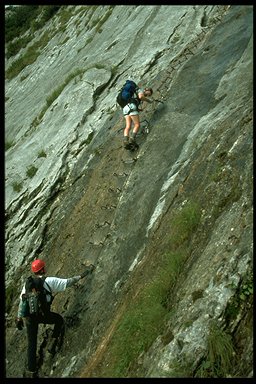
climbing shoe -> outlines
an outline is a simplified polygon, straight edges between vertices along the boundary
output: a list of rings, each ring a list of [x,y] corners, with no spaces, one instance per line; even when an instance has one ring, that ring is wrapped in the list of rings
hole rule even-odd
[[[38,377],[38,373],[37,371],[33,371],[25,370],[23,374],[23,377],[26,378],[38,378],[39,376]]]
[[[130,150],[134,150],[138,149],[139,145],[138,145],[133,137],[130,137],[129,140],[129,148]]]
[[[56,351],[57,343],[57,339],[55,338],[51,338],[51,339],[48,345],[47,349],[50,354],[55,355]]]
[[[129,138],[128,137],[124,137],[123,145],[125,149],[129,149],[130,143],[129,142]]]

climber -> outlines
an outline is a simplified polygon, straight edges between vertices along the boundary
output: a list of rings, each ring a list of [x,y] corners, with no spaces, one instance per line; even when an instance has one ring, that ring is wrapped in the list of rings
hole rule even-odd
[[[54,354],[57,344],[63,339],[64,333],[64,320],[61,315],[50,310],[51,303],[53,298],[52,293],[55,293],[63,291],[67,288],[72,286],[89,273],[92,272],[95,267],[91,264],[87,266],[85,271],[78,276],[70,278],[44,277],[46,273],[45,262],[40,259],[35,259],[31,265],[31,270],[33,274],[33,279],[36,280],[43,279],[42,286],[46,293],[46,301],[49,303],[47,312],[43,314],[29,314],[27,307],[25,311],[24,306],[26,294],[26,284],[24,284],[20,295],[20,299],[17,317],[15,321],[17,329],[22,330],[24,325],[23,320],[24,317],[27,330],[27,359],[25,371],[25,377],[38,377],[38,370],[36,361],[37,343],[38,326],[40,323],[47,324],[54,324],[53,334],[48,349],[49,353]]]
[[[140,127],[139,111],[143,111],[139,107],[140,103],[145,101],[149,103],[154,102],[148,97],[152,96],[153,92],[152,88],[146,87],[144,90],[140,89],[135,93],[134,102],[128,103],[123,109],[123,114],[125,118],[126,124],[124,131],[124,148],[129,149],[132,147],[138,147],[135,139]],[[129,130],[130,132],[132,121],[134,125],[133,132],[129,138]]]

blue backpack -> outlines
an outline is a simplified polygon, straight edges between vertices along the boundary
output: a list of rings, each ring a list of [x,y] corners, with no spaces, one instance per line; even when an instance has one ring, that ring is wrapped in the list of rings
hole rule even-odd
[[[135,102],[136,104],[136,99],[133,97],[135,92],[139,88],[135,82],[131,80],[127,80],[119,93],[116,99],[117,103],[123,108],[130,102]]]

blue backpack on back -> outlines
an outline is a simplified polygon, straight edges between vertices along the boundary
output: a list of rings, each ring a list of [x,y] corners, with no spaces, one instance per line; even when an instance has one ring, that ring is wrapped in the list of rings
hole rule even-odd
[[[139,88],[135,82],[131,80],[127,80],[119,93],[116,100],[119,105],[123,108],[130,102],[135,102],[136,100],[133,96],[137,89]]]

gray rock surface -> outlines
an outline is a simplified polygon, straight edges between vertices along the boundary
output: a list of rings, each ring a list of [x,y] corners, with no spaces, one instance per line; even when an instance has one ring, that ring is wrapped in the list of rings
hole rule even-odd
[[[170,249],[171,222],[175,214],[195,201],[200,207],[200,223],[190,243],[190,253],[180,280],[172,294],[174,314],[166,324],[166,329],[139,358],[137,375],[145,377],[177,377],[177,364],[189,366],[188,376],[192,377],[207,352],[207,337],[212,319],[230,331],[237,346],[238,374],[249,378],[252,374],[252,357],[251,296],[246,303],[240,303],[241,310],[235,319],[227,322],[227,307],[252,274],[252,62],[252,6],[128,6],[66,7],[72,14],[64,29],[60,28],[60,19],[57,15],[36,37],[47,31],[51,37],[35,62],[23,69],[17,77],[6,81],[6,140],[16,143],[5,153],[6,255],[6,288],[14,286],[16,291],[10,311],[6,315],[6,377],[21,377],[23,359],[15,359],[16,354],[25,355],[26,345],[25,334],[14,329],[12,321],[16,314],[19,292],[32,260],[40,256],[46,260],[49,274],[67,277],[80,273],[84,261],[91,261],[98,267],[87,285],[78,285],[79,299],[74,289],[57,296],[52,306],[66,318],[67,330],[64,348],[49,367],[42,364],[41,375],[48,377],[102,377],[98,364],[104,356],[104,340],[131,287],[136,290],[137,274],[141,271],[141,281],[146,281],[146,269]],[[154,103],[147,106],[141,114],[142,128],[138,139],[140,149],[137,155],[126,154],[122,147],[124,121],[114,99],[126,78],[132,78],[143,86],[150,85],[154,90]],[[69,76],[71,77],[58,96],[40,115],[53,91],[61,87]],[[26,172],[32,165],[38,170],[31,179]],[[13,182],[22,182],[22,188],[18,193],[13,187]],[[46,337],[43,329],[38,337]],[[47,157],[38,157],[42,150]],[[147,127],[149,134],[141,134]],[[249,333],[242,334],[245,326]],[[7,67],[15,60],[7,61]]]

